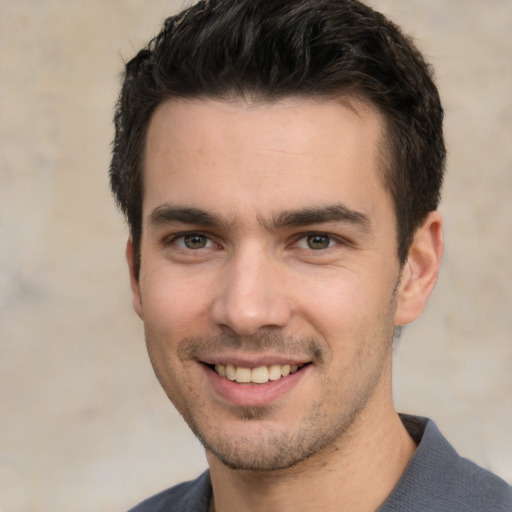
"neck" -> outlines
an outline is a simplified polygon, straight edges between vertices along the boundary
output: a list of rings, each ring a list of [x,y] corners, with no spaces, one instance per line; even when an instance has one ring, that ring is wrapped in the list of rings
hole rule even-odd
[[[374,412],[371,407],[360,413],[359,417],[337,442],[292,468],[268,472],[257,472],[229,469],[211,454],[207,454],[211,472],[214,499],[210,508],[216,512],[226,512],[234,510],[243,510],[249,512],[264,512],[335,511],[368,512],[377,510],[391,492],[403,473],[416,447],[393,408]]]

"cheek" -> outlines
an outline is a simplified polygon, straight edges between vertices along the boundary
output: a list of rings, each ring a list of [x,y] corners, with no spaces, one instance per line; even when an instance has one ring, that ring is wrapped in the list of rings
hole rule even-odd
[[[298,299],[299,308],[310,321],[319,321],[327,327],[331,324],[335,325],[344,322],[348,319],[355,321],[358,314],[363,311],[368,302],[367,294],[369,292],[356,274],[343,271],[332,271],[320,276],[320,273],[304,278],[297,282],[295,295]]]
[[[311,324],[321,335],[325,340],[337,339],[340,344],[353,345],[354,338],[373,338],[376,330],[382,333],[383,326],[392,323],[392,282],[386,283],[352,272],[339,271],[323,278],[309,279],[297,288],[298,303],[297,314]]]
[[[188,278],[181,273],[173,272],[165,272],[161,271],[146,273],[141,280],[141,292],[145,326],[153,333],[152,338],[163,335],[170,336],[174,339],[192,335],[191,330],[199,329],[207,315],[208,305],[208,286],[205,285],[204,280]]]

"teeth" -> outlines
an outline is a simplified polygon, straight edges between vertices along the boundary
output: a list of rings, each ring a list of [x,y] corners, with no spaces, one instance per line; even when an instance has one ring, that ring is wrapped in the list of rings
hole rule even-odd
[[[263,366],[261,367],[255,368],[251,370],[251,381],[255,383],[264,383],[268,382],[269,378],[269,371],[267,366]]]
[[[243,383],[247,383],[251,382],[251,371],[249,368],[237,367],[235,373],[235,378],[236,382]]]
[[[236,377],[235,371],[235,367],[232,365],[228,365],[230,364],[226,365],[226,376],[229,380],[234,381]]]
[[[272,381],[280,379],[282,375],[281,369],[281,365],[272,365],[268,367],[268,379]]]
[[[255,368],[236,367],[230,364],[226,365],[217,364],[215,367],[215,371],[221,376],[233,381],[240,383],[256,383],[261,384],[280,379],[298,371],[303,366],[284,364],[286,365],[280,365],[276,364],[268,366],[262,366]]]

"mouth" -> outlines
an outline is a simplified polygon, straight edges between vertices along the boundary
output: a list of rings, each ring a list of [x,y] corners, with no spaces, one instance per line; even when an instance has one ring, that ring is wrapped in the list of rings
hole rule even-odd
[[[302,365],[288,364],[276,364],[259,366],[255,368],[236,366],[230,364],[222,365],[224,364],[207,365],[219,375],[227,380],[243,384],[264,384],[270,381],[277,381],[299,371],[311,363],[301,364]]]

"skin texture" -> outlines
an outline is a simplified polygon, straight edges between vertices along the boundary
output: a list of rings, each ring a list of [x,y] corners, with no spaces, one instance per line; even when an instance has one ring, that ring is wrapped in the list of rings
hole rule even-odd
[[[161,105],[153,116],[147,136],[140,277],[136,278],[131,243],[127,244],[134,308],[144,322],[148,351],[157,376],[166,393],[205,446],[211,470],[216,510],[303,510],[338,510],[341,497],[349,510],[373,510],[386,498],[415,450],[394,409],[391,394],[391,360],[394,327],[414,320],[421,313],[437,277],[442,248],[440,215],[432,213],[416,234],[407,263],[401,269],[396,256],[396,231],[392,202],[381,184],[380,155],[382,125],[378,114],[366,104],[291,98],[271,104],[238,101],[174,100]],[[207,366],[218,363],[252,367],[275,363],[306,364],[302,370],[272,386],[226,383]],[[299,482],[316,477],[327,490],[311,503]],[[345,486],[326,485],[344,475]],[[259,500],[250,499],[257,488]]]

